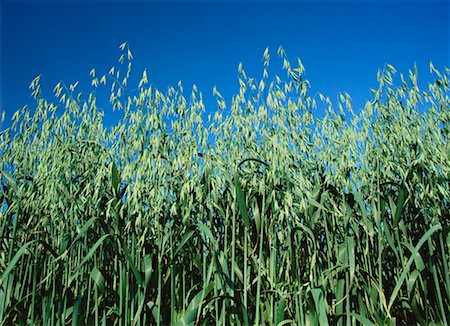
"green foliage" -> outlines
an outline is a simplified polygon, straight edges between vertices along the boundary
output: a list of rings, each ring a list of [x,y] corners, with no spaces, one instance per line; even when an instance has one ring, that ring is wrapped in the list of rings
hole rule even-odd
[[[37,104],[33,114],[26,107],[15,114],[12,128],[0,132],[0,324],[89,324],[138,325],[195,324],[336,325],[373,324],[448,324],[450,315],[449,200],[450,157],[449,134],[449,69],[444,74],[429,66],[435,80],[425,92],[419,88],[416,70],[410,71],[408,81],[400,74],[400,86],[394,86],[395,69],[388,64],[378,75],[379,87],[358,114],[353,113],[349,94],[341,94],[337,113],[329,99],[320,94],[311,98],[301,62],[293,69],[282,48],[278,51],[288,75],[287,82],[267,74],[270,54],[264,51],[264,74],[260,82],[248,77],[239,65],[239,92],[229,107],[214,87],[219,109],[206,119],[202,95],[195,86],[189,98],[184,97],[181,83],[163,93],[149,85],[145,70],[136,90],[129,91],[132,54],[124,42],[119,68],[113,67],[106,76],[97,77],[94,68],[91,72],[94,91],[86,97],[60,82],[55,88],[58,106],[41,97],[39,76],[30,85]],[[110,88],[110,105],[122,115],[120,121],[111,128],[103,124],[104,111],[97,106],[96,90],[104,85]],[[318,106],[325,107],[325,116],[319,119],[313,115]]]

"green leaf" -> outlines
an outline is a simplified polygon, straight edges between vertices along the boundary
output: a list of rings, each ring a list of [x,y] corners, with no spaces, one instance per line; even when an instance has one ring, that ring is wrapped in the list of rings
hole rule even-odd
[[[105,291],[105,280],[101,272],[94,266],[92,270],[90,275],[91,277],[95,283],[99,288],[102,293],[106,292]]]
[[[119,194],[118,193],[118,189],[120,182],[120,178],[117,166],[116,166],[115,162],[113,162],[111,170],[111,173],[112,187],[115,192],[115,195]]]
[[[148,307],[151,311],[154,318],[155,322],[159,320],[160,321],[162,321],[163,320],[161,315],[158,316],[158,308],[156,304],[152,301],[150,300],[147,304]]]
[[[4,177],[9,185],[16,191],[17,191],[18,187],[17,183],[14,179],[8,172],[4,171],[1,172],[1,173]]]
[[[236,193],[239,209],[240,210],[244,223],[245,227],[248,228],[250,224],[249,225],[248,211],[247,206],[245,202],[245,196],[241,186],[239,178],[237,174],[236,173],[235,180]]]
[[[414,257],[414,261],[416,268],[419,272],[421,272],[425,269],[425,265],[423,261],[422,257],[418,251],[417,251]],[[405,242],[401,242],[401,244],[405,246],[411,253],[411,254],[413,253],[415,248],[410,244]]]
[[[326,312],[326,306],[324,300],[323,293],[322,289],[319,288],[311,289],[311,290],[314,301],[316,310],[319,318],[319,325],[322,326],[328,326],[328,320]]]
[[[366,206],[363,200],[361,193],[356,191],[352,191],[352,192],[354,199],[358,204],[360,208],[363,215],[364,216],[368,215],[367,214],[367,211]]]
[[[205,237],[205,238],[210,239],[210,240],[214,245],[215,241],[215,238],[212,233],[209,227],[206,225],[202,223],[197,223],[196,225],[199,230]]]
[[[360,324],[360,325],[369,326],[373,326],[376,325],[364,316],[363,315],[351,312],[349,312],[348,315],[355,318]]]
[[[174,257],[176,257],[181,250],[189,239],[190,239],[195,231],[195,229],[191,228],[190,227],[184,234],[179,245],[175,251],[174,253]]]
[[[72,315],[74,307],[75,306],[71,306],[65,310],[62,315],[63,315],[63,319],[65,322],[67,318]]]
[[[292,325],[296,324],[293,322],[295,321],[291,319],[287,319],[277,324],[277,326]]]
[[[411,255],[399,279],[398,280],[396,285],[391,295],[388,306],[388,311],[390,312],[392,306],[402,285],[406,278],[410,268],[417,254],[424,243],[437,231],[442,229],[441,224],[435,225],[426,232],[419,241]]]
[[[355,251],[353,237],[348,236],[346,240],[347,246],[347,250],[348,260],[350,272],[350,287],[353,282],[353,281],[355,274],[355,270],[356,266],[355,261]]]
[[[17,263],[29,246],[38,241],[39,240],[34,240],[24,244],[16,253],[7,266],[0,280],[0,285],[2,284],[9,274],[13,269]]]
[[[127,247],[127,245],[126,243],[122,245],[122,247],[124,252],[128,263],[132,270],[132,272],[134,275],[136,279],[136,280],[140,286],[143,286],[143,281],[141,276],[133,261],[129,251]]]
[[[79,270],[93,255],[97,249],[108,236],[110,236],[110,234],[105,234],[107,235],[104,235],[99,239],[97,241],[92,247],[88,253],[83,259],[78,267]]]
[[[197,294],[191,301],[186,310],[183,316],[177,321],[176,326],[178,326],[193,325],[197,315],[198,309],[200,305],[206,296],[211,292],[214,287],[214,282],[211,282],[208,286],[198,293]]]
[[[408,296],[410,295],[414,285],[417,279],[420,275],[420,274],[419,270],[415,269],[410,275],[406,282],[407,286]]]
[[[218,254],[218,261],[221,268],[222,273],[228,278],[229,278],[230,274],[228,268],[227,259],[226,261],[225,253],[222,251],[221,250]]]
[[[394,218],[394,227],[396,227],[399,221],[401,215],[404,210],[405,206],[405,200],[406,200],[405,196],[405,192],[403,188],[400,188],[399,190],[399,194],[396,202],[396,206]]]
[[[97,219],[97,217],[93,216],[95,217],[90,218],[83,226],[80,230],[79,234],[77,236],[71,245],[70,248],[79,240],[86,234],[88,230],[91,226]]]
[[[74,307],[72,314],[72,326],[75,326],[80,324],[82,318],[81,313],[81,296],[79,295],[75,304]]]
[[[282,296],[277,304],[276,317],[276,325],[278,326],[282,325],[282,323],[284,320],[284,314],[286,298],[283,294]]]
[[[145,278],[145,285],[148,285],[148,283],[150,280],[151,273],[153,272],[153,257],[149,254],[148,254],[144,257],[143,261]]]

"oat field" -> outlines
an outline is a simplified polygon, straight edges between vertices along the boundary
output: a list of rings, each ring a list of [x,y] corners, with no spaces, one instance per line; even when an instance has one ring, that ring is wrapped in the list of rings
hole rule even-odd
[[[320,93],[312,94],[300,59],[292,65],[281,47],[271,64],[282,66],[283,76],[269,75],[270,51],[264,51],[261,78],[250,78],[239,64],[239,89],[228,103],[214,87],[217,107],[206,109],[200,90],[184,91],[181,83],[164,91],[153,88],[145,70],[138,85],[130,85],[132,56],[127,43],[123,43],[118,65],[102,76],[92,69],[91,93],[79,93],[76,85],[56,84],[54,99],[43,98],[39,76],[30,85],[36,106],[16,111],[11,128],[0,131],[0,325],[235,325],[447,325],[450,321],[450,202],[450,114],[449,69],[440,72],[430,64],[431,83],[420,88],[417,69],[402,74],[388,64],[378,72],[378,86],[364,108],[352,109],[350,96],[344,92],[336,103]],[[109,93],[110,106],[99,107],[96,94],[99,88]],[[103,122],[112,110],[122,117],[111,127]],[[319,107],[326,111],[322,118],[315,115]]]

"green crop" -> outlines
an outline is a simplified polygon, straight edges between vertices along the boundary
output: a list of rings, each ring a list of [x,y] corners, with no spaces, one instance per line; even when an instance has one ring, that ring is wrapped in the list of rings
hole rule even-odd
[[[330,99],[320,94],[311,97],[301,61],[293,68],[281,47],[278,51],[287,78],[268,77],[269,51],[264,52],[264,73],[260,81],[246,76],[241,64],[238,69],[240,89],[229,106],[215,88],[218,110],[207,117],[202,95],[194,85],[191,95],[185,97],[181,83],[163,93],[148,84],[146,70],[134,91],[127,86],[131,76],[131,53],[124,42],[119,68],[113,67],[104,77],[91,70],[93,91],[86,96],[76,92],[76,85],[58,84],[54,90],[58,105],[43,98],[38,76],[30,86],[37,103],[31,112],[26,107],[14,114],[12,127],[0,132],[0,324],[79,325],[211,325],[250,324],[263,325],[448,324],[450,320],[449,196],[450,160],[449,130],[450,124],[449,75],[429,66],[434,80],[425,92],[419,88],[416,69],[405,77],[388,64],[378,75],[379,87],[364,107],[354,114],[349,94],[341,94],[335,110]],[[95,94],[104,84],[109,88],[111,109],[121,116],[119,123],[109,127],[103,121],[110,108],[101,109]],[[316,117],[317,108],[325,109],[324,117]]]

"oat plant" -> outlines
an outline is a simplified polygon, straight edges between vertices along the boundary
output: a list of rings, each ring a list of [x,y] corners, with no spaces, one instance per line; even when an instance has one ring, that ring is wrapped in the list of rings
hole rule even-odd
[[[118,66],[101,76],[92,69],[92,93],[85,95],[77,90],[77,85],[56,84],[52,101],[43,98],[39,76],[30,85],[36,104],[31,108],[25,107],[15,113],[11,128],[0,131],[0,325],[325,325],[448,324],[450,320],[449,228],[450,126],[449,69],[442,72],[430,65],[432,80],[424,91],[419,86],[416,68],[404,76],[388,64],[378,73],[379,86],[363,108],[353,111],[350,95],[343,93],[336,104],[322,94],[311,95],[301,60],[292,66],[282,48],[277,51],[283,76],[268,74],[270,54],[264,51],[262,78],[249,78],[240,64],[238,70],[240,88],[228,103],[214,87],[218,108],[205,108],[201,92],[195,87],[186,95],[181,83],[162,92],[150,84],[145,70],[139,83],[130,87],[132,54],[124,42]],[[105,116],[113,111],[121,117],[113,126],[105,124]],[[109,99],[102,99],[100,90],[109,92]],[[317,118],[318,109],[326,111],[324,117]]]

